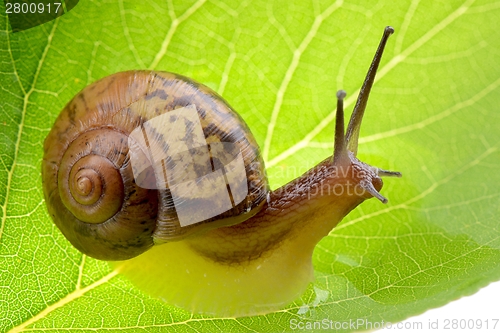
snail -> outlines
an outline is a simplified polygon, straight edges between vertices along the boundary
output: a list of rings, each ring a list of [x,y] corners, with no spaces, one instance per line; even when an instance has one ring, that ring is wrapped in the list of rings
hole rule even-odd
[[[82,253],[98,259],[112,261],[112,265],[145,292],[194,312],[223,316],[241,316],[265,313],[281,308],[301,295],[313,278],[312,255],[315,245],[335,227],[349,212],[366,199],[374,197],[385,203],[387,199],[379,193],[382,186],[381,176],[402,176],[399,172],[386,171],[361,162],[356,157],[360,126],[370,90],[388,37],[395,31],[387,26],[364,82],[349,124],[344,132],[343,100],[346,94],[341,90],[337,95],[334,153],[300,177],[277,189],[270,191],[262,158],[256,141],[244,121],[225,100],[209,88],[181,75],[156,71],[130,71],[113,74],[86,87],[65,106],[45,140],[42,167],[43,189],[48,212],[65,237]]]

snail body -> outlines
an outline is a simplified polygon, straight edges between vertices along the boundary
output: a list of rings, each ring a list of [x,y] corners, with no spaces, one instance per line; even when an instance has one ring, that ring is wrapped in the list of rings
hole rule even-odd
[[[44,195],[49,213],[57,226],[71,243],[82,252],[98,259],[114,261],[113,267],[130,278],[139,288],[152,295],[192,311],[224,316],[243,316],[276,310],[297,298],[313,279],[312,255],[315,245],[335,227],[349,212],[366,199],[373,197],[387,201],[379,192],[382,186],[381,175],[400,176],[400,174],[372,167],[356,159],[359,130],[366,102],[385,43],[393,30],[387,26],[347,129],[344,135],[343,110],[344,91],[337,92],[338,99],[334,154],[298,178],[276,190],[270,191],[262,158],[255,140],[245,122],[223,99],[209,88],[177,74],[153,71],[132,71],[113,74],[90,85],[73,98],[62,111],[45,141],[42,169]]]

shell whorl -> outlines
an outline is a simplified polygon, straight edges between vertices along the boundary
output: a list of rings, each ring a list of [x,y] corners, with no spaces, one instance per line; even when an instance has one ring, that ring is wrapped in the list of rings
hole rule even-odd
[[[119,142],[125,140],[125,136],[118,132],[103,130],[92,130],[84,133],[69,145],[63,156],[58,177],[58,189],[63,203],[80,221],[90,223],[101,223],[110,219],[121,209],[124,197],[124,185],[120,169],[123,164],[122,154],[126,151],[126,147]]]
[[[155,244],[184,238],[191,234],[222,226],[236,224],[254,215],[264,203],[269,190],[262,160],[255,140],[244,122],[221,97],[208,88],[176,74],[162,72],[133,71],[118,73],[102,79],[87,87],[73,98],[62,111],[45,141],[42,171],[44,193],[49,212],[56,224],[76,248],[93,257],[108,260],[122,260],[136,256]],[[204,156],[199,148],[189,150],[189,155],[178,154],[168,137],[171,133],[164,128],[168,123],[152,126],[151,119],[175,118],[178,112],[194,112],[210,157],[209,167],[216,169],[230,162],[215,157],[241,154],[246,174],[244,185],[248,187],[248,194],[238,203],[232,195],[233,208],[193,224],[182,226],[179,221],[180,207],[199,207],[195,213],[203,213],[203,205],[199,206],[200,198],[173,197],[173,185],[211,172],[199,167],[196,156]],[[176,130],[192,141],[191,133],[196,127],[186,120],[181,121],[176,118],[173,122]],[[160,179],[156,165],[162,165],[164,170],[174,170],[168,181]],[[168,156],[158,163],[153,163],[158,151]],[[187,156],[192,157],[194,162],[185,166],[179,163]],[[146,161],[144,166],[139,165],[139,171],[137,161]],[[221,156],[217,149],[226,151]]]

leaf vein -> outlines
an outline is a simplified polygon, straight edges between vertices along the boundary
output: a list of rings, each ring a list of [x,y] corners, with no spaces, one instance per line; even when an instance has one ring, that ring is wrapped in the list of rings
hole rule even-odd
[[[380,69],[375,80],[376,83],[411,54],[421,47],[442,30],[464,14],[474,1],[475,0],[469,0],[445,18],[438,24],[400,54],[395,56],[385,65]],[[308,145],[308,143],[334,120],[335,116],[335,110],[332,110],[317,126],[304,136],[304,138],[288,148],[271,160],[266,161],[266,166],[271,167],[288,157],[294,154],[304,147]],[[344,105],[346,109],[353,104],[356,99],[360,89],[358,89],[355,93],[345,100]],[[360,137],[360,142],[363,140]]]

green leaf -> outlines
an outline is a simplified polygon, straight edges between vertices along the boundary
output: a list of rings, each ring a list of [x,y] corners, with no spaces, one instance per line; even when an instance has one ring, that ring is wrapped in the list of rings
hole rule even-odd
[[[0,165],[0,331],[91,331],[101,328],[120,331],[297,331],[324,319],[343,324],[362,319],[375,323],[399,321],[471,293],[500,278],[499,199],[500,134],[498,130],[500,97],[500,31],[498,27],[500,4],[494,1],[380,1],[372,8],[362,2],[194,1],[107,1],[81,1],[72,11],[55,20],[22,32],[11,34],[4,6],[0,5]],[[314,252],[315,281],[303,297],[276,314],[235,319],[221,319],[192,314],[146,296],[103,263],[82,255],[67,242],[48,216],[42,194],[40,170],[44,140],[60,110],[84,86],[111,73],[131,69],[154,69],[182,73],[217,90],[247,121],[262,149],[272,188],[287,183],[332,153],[335,91],[343,87],[348,93],[346,108],[351,109],[385,25],[392,25],[397,32],[389,41],[370,100],[361,133],[358,157],[371,165],[403,172],[403,179],[386,179],[382,193],[391,201],[385,206],[373,199],[362,204],[319,244]],[[340,331],[363,330],[367,327],[344,324]]]

